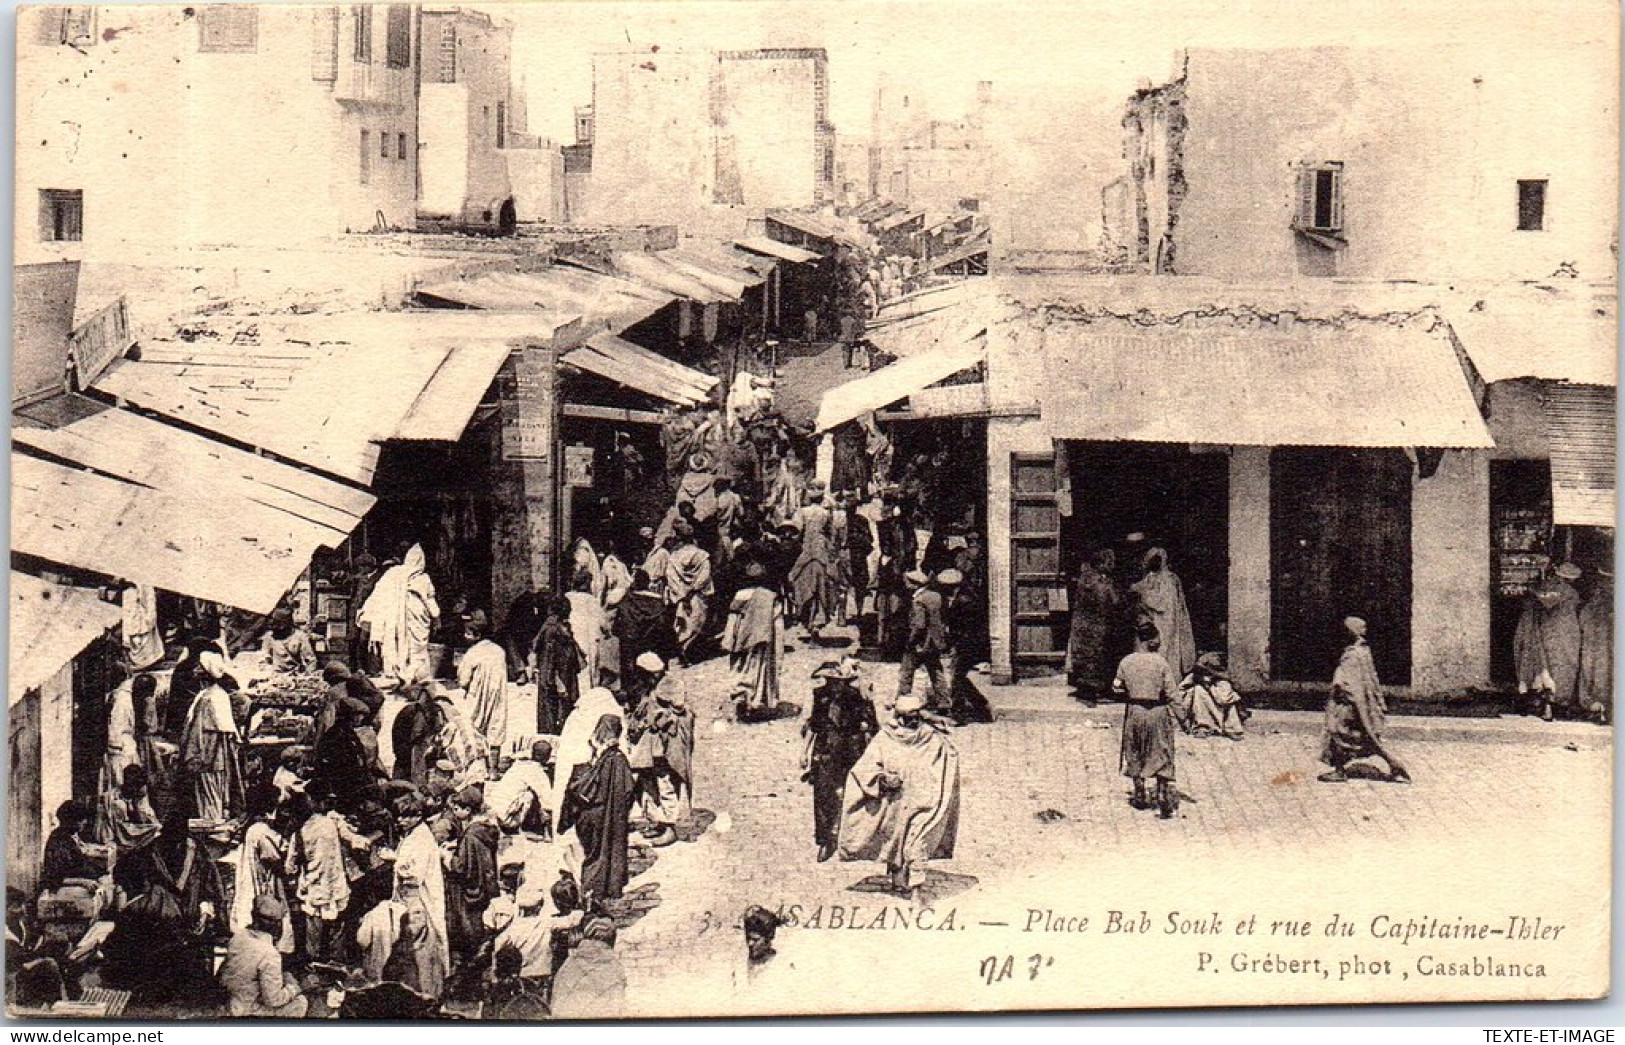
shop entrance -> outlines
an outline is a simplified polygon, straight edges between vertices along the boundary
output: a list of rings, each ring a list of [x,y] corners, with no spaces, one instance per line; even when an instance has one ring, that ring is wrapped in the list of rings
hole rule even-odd
[[[1549,560],[1549,542],[1552,532],[1551,468],[1546,460],[1525,459],[1490,461],[1491,571],[1490,655],[1491,681],[1500,686],[1515,685],[1514,637],[1527,593],[1538,583]]]
[[[1166,549],[1170,569],[1181,578],[1198,651],[1226,650],[1229,560],[1229,456],[1222,452],[1196,452],[1181,444],[1071,442],[1067,443],[1073,512],[1061,522],[1062,568],[1068,581],[1075,577],[1080,563],[1096,548],[1110,548],[1117,552],[1119,577],[1125,587],[1140,577],[1140,558],[1150,546]],[[1144,535],[1142,540],[1126,541],[1133,534]]]
[[[1274,680],[1328,683],[1347,638],[1340,621],[1351,615],[1365,618],[1376,668],[1384,684],[1409,685],[1411,674],[1412,551],[1411,545],[1412,464],[1401,451],[1330,448],[1280,448],[1271,454],[1271,665]]]

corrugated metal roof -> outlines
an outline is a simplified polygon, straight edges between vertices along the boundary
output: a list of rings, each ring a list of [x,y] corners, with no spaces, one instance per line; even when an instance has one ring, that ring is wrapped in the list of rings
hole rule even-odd
[[[1329,329],[1302,323],[1289,330],[1254,328],[1165,329],[1117,322],[1089,324],[1056,319],[1042,329],[1040,395],[1044,422],[1056,438],[1235,445],[1487,448],[1493,445],[1452,345],[1445,336],[1407,325],[1370,322]]]
[[[695,405],[705,400],[718,383],[718,379],[683,365],[612,334],[605,333],[589,338],[585,345],[566,354],[561,361],[634,389],[678,405]]]
[[[779,242],[766,237],[745,237],[734,242],[742,249],[793,263],[806,263],[815,262],[820,259],[820,255],[812,251]]]
[[[12,550],[21,553],[260,613],[269,613],[306,567],[320,541],[309,526],[296,526],[286,513],[241,500],[226,507],[205,498],[183,498],[146,487],[13,453],[12,457]]]
[[[954,374],[979,364],[985,357],[985,339],[976,339],[936,348],[901,360],[858,379],[831,389],[824,394],[814,431],[823,432],[896,402]]]
[[[1554,521],[1561,525],[1578,525],[1614,528],[1616,521],[1616,392],[1612,387],[1549,384],[1543,388],[1541,399],[1551,453]]]
[[[224,512],[240,500],[285,513],[295,525],[312,527],[312,537],[330,548],[342,542],[376,501],[371,494],[125,410],[107,409],[58,429],[18,426],[13,429],[13,441],[114,476],[180,496],[208,499]]]
[[[9,646],[8,671],[8,708],[16,705],[28,691],[42,685],[90,643],[122,620],[122,608],[102,601],[98,590],[54,584],[13,569],[10,574]]]

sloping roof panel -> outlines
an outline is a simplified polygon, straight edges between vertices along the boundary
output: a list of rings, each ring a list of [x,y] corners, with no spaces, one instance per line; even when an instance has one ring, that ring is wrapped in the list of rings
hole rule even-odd
[[[1447,319],[1485,382],[1525,378],[1548,379],[1611,387],[1617,384],[1617,324],[1612,303],[1536,299],[1524,300],[1512,296],[1476,302],[1479,307],[1450,310]]]
[[[485,341],[464,344],[452,349],[395,430],[394,437],[403,440],[433,440],[454,442],[459,439],[500,368],[514,349],[502,341]]]
[[[1326,329],[1301,324],[1291,330],[1118,328],[1103,332],[1099,326],[1058,320],[1042,330],[1043,375],[1039,382],[1044,422],[1056,438],[1234,445],[1483,448],[1493,445],[1451,343],[1418,327],[1381,323]]]
[[[12,551],[260,613],[269,613],[306,567],[319,541],[308,527],[295,526],[283,512],[241,501],[225,509],[203,498],[185,499],[138,485],[14,453],[11,457],[13,505]]]
[[[123,616],[120,607],[102,601],[97,590],[56,584],[12,569],[10,576],[8,687],[8,707],[15,706],[28,691],[44,683],[97,637],[119,624]]]
[[[672,264],[668,264],[662,255],[636,252],[619,252],[614,255],[614,262],[618,272],[661,290],[689,300],[705,304],[737,300],[737,296],[717,290]]]
[[[695,405],[705,400],[719,379],[692,369],[614,335],[605,333],[591,338],[582,346],[566,354],[562,361],[639,391],[678,405]]]
[[[766,237],[747,237],[734,241],[742,249],[793,263],[808,263],[818,261],[821,256],[815,252],[776,241]]]
[[[904,359],[826,392],[820,405],[815,431],[823,432],[903,399],[958,372],[977,365],[985,359],[985,341],[981,338],[933,349]]]
[[[240,500],[284,513],[293,523],[311,526],[322,545],[337,546],[354,528],[375,502],[373,495],[263,457],[124,410],[109,408],[65,427],[52,429],[18,426],[13,429],[14,441],[117,477],[177,495],[209,499],[223,505]]]

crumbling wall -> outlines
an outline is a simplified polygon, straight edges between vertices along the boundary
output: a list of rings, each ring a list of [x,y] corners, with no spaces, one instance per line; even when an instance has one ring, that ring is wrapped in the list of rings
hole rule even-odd
[[[1136,234],[1129,251],[1141,270],[1157,274],[1176,273],[1176,232],[1180,209],[1187,192],[1184,166],[1186,81],[1184,75],[1162,87],[1141,89],[1130,98],[1123,119],[1125,157],[1128,161],[1133,188]]]

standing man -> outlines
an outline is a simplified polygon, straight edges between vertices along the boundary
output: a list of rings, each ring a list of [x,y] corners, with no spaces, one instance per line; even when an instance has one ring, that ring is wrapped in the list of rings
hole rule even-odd
[[[663,685],[663,672],[654,672],[653,684],[627,722],[628,739],[632,746],[628,761],[632,765],[644,816],[650,821],[650,845],[657,848],[677,842],[675,824],[689,816],[695,731],[695,719],[681,693],[668,681]]]
[[[808,637],[816,642],[823,627],[834,620],[838,584],[832,515],[824,503],[825,485],[822,480],[813,479],[806,485],[806,502],[795,515],[794,523],[800,533],[800,552],[789,573],[789,583],[793,587],[795,607]]]
[[[537,733],[557,736],[564,721],[579,699],[580,691],[579,684],[584,658],[569,625],[571,606],[567,599],[560,597],[553,600],[547,617],[536,639],[534,657],[538,694]]]
[[[879,729],[872,701],[858,687],[855,663],[826,663],[813,673],[813,679],[823,681],[814,692],[812,709],[801,731],[807,740],[801,763],[804,780],[812,785],[815,839],[818,862],[825,862],[834,854],[838,842],[844,788],[849,775]]]
[[[466,630],[467,637],[473,644],[464,654],[458,668],[458,681],[464,691],[472,726],[486,740],[488,757],[494,768],[495,758],[507,740],[507,655],[503,648],[488,637],[488,626],[483,613],[476,612],[469,621]]]
[[[894,488],[884,493],[883,516],[877,527],[880,554],[876,586],[876,605],[879,628],[879,641],[882,651],[891,656],[902,655],[907,645],[909,590],[905,578],[915,567],[918,552],[917,535],[903,508],[898,491]]]
[[[1162,819],[1172,819],[1178,807],[1178,794],[1175,785],[1175,723],[1171,704],[1178,692],[1179,679],[1160,651],[1160,643],[1154,623],[1144,622],[1138,633],[1138,649],[1121,660],[1113,684],[1113,691],[1125,697],[1126,705],[1121,755],[1121,772],[1132,780],[1134,789],[1130,804],[1135,809],[1152,808],[1147,795],[1146,782],[1154,777],[1157,782],[1156,806]]]
[[[959,809],[959,760],[943,721],[925,714],[922,700],[907,694],[898,698],[891,718],[875,736],[849,775],[838,845],[841,860],[884,860],[892,893],[904,898],[912,896],[911,873],[918,862],[953,858]]]
[[[685,663],[692,663],[696,645],[704,635],[709,611],[709,602],[715,592],[710,554],[696,544],[694,527],[686,521],[679,521],[674,527],[676,546],[668,561],[666,571],[666,600],[671,609],[679,658]]]
[[[946,712],[951,710],[951,645],[944,616],[945,604],[942,592],[932,586],[928,577],[922,571],[912,570],[904,577],[912,592],[912,603],[910,629],[900,668],[898,698],[911,694],[916,673],[922,666],[926,670],[931,688],[931,696],[927,704],[932,710]]]
[[[1370,649],[1366,641],[1367,626],[1363,619],[1350,616],[1343,622],[1353,641],[1343,652],[1335,672],[1326,710],[1326,731],[1321,760],[1331,766],[1331,771],[1317,777],[1321,782],[1347,782],[1346,766],[1350,761],[1375,755],[1383,758],[1389,765],[1388,781],[1408,784],[1412,778],[1381,739],[1385,726],[1386,705]]]

